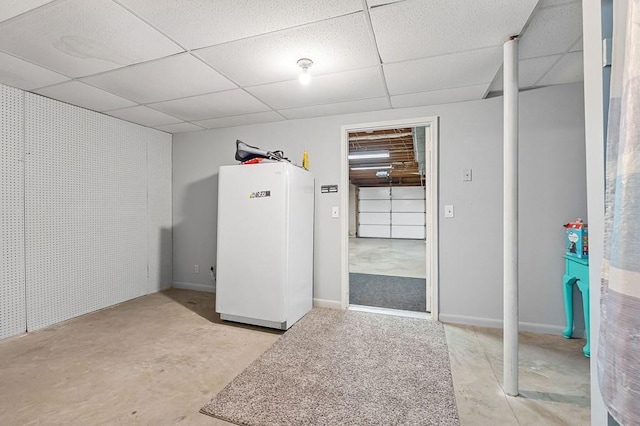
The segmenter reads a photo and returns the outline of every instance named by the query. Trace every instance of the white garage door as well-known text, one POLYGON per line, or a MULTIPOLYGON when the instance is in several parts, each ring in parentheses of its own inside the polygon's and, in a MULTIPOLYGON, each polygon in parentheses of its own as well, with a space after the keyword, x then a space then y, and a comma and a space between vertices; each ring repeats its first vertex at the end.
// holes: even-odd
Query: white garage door
POLYGON ((391 238, 391 207, 390 188, 377 187, 375 188, 360 188, 358 194, 358 237, 391 238))
POLYGON ((360 188, 358 198, 358 237, 417 239, 425 239, 425 187, 407 187, 381 188, 360 188))

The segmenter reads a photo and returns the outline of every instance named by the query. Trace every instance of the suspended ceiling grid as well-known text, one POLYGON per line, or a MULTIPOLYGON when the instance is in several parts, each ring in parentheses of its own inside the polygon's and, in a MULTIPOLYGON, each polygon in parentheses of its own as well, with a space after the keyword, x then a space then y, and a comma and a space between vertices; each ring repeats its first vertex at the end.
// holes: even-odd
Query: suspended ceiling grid
POLYGON ((521 67, 522 88, 582 81, 582 41, 581 1, 556 0, 322 0, 245 0, 240 7, 236 0, 25 0, 9 2, 0 9, 0 83, 15 87, 168 132, 180 132, 320 116, 463 101, 482 98, 501 89, 502 44, 511 34, 521 34, 521 67), (313 81, 308 87, 298 84, 296 60, 302 57, 311 57, 313 81))

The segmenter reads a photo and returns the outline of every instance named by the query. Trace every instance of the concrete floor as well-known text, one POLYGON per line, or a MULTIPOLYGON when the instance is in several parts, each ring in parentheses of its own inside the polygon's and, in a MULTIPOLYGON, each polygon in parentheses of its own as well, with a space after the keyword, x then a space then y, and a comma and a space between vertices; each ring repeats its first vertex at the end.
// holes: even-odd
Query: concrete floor
POLYGON ((562 425, 590 425, 590 360, 582 355, 583 339, 566 340, 561 336, 527 333, 519 333, 519 381, 520 397, 508 397, 502 392, 503 362, 502 330, 445 324, 457 404, 462 425, 517 425, 521 426, 562 425))
POLYGON ((168 291, 143 297, 45 329, 0 341, 0 425, 122 425, 126 424, 153 425, 177 424, 200 425, 225 425, 229 424, 199 413, 199 409, 230 381, 276 341, 280 333, 254 327, 222 324, 214 310, 213 294, 172 289, 168 291))
POLYGON ((421 240, 386 239, 376 238, 360 238, 350 237, 349 242, 349 272, 419 278, 426 278, 426 242, 421 240))
MULTIPOLYGON (((200 414, 197 410, 278 339, 280 332, 222 323, 214 312, 214 299, 212 294, 173 289, 166 292, 150 295, 42 330, 0 341, 0 425, 46 424, 51 425, 150 424, 229 425, 222 421, 200 414)), ((560 336, 521 334, 520 365, 522 397, 506 398, 500 390, 502 348, 499 330, 446 325, 455 391, 462 425, 589 425, 589 361, 581 354, 582 340, 564 340, 560 336)))

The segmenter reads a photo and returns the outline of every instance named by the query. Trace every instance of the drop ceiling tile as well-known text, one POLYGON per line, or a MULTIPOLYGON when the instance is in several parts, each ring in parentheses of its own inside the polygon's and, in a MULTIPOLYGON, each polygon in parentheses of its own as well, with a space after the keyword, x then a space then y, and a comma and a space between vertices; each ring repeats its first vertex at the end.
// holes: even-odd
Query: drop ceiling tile
POLYGON ((42 5, 52 2, 54 0, 2 0, 2 6, 0 9, 0 22, 1 22, 21 14, 41 6, 42 5))
POLYGON ((387 4, 390 4, 402 1, 407 1, 405 0, 367 0, 367 3, 370 8, 376 7, 383 6, 387 4))
POLYGON ((273 0, 269 1, 259 0, 245 0, 241 2, 234 0, 117 0, 122 4, 139 14, 165 34, 190 49, 195 49, 249 37, 339 16, 362 10, 361 0, 273 0))
POLYGON ((396 95, 475 85, 485 83, 489 84, 493 79, 502 63, 502 47, 492 48, 472 51, 385 65, 384 70, 390 95, 396 95))
POLYGON ((534 86, 543 75, 557 62, 561 55, 554 55, 550 56, 521 60, 519 63, 519 69, 520 87, 525 88, 534 86))
POLYGON ((128 121, 143 125, 143 126, 154 127, 162 125, 180 123, 182 120, 176 118, 145 106, 137 106, 133 107, 105 112, 105 114, 128 121))
POLYGON ((415 0, 396 3, 382 7, 371 9, 371 18, 381 57, 384 63, 402 61, 501 45, 505 42, 508 35, 519 34, 536 5, 537 0, 504 0, 482 1, 456 0, 415 0))
POLYGON ((501 68, 490 85, 488 89, 488 92, 496 92, 503 91, 503 72, 501 68))
POLYGON ((187 53, 112 71, 102 74, 85 78, 82 80, 98 87, 141 103, 150 103, 236 88, 238 87, 198 59, 187 53))
POLYGON ((551 55, 552 54, 559 54, 567 52, 582 35, 582 13, 581 2, 541 9, 537 11, 530 24, 522 36, 519 43, 519 51, 521 59, 551 55))
MULTIPOLYGON (((533 87, 536 83, 558 60, 563 55, 552 55, 550 56, 528 59, 519 61, 519 87, 524 88, 533 87)), ((503 91, 503 72, 501 68, 489 89, 489 91, 503 91)))
POLYGON ((482 99, 487 90, 488 84, 478 85, 448 89, 394 96, 391 97, 393 108, 413 107, 431 105, 460 102, 465 101, 482 99))
POLYGON ((190 123, 182 122, 184 123, 179 123, 166 125, 156 126, 154 127, 158 130, 174 134, 175 133, 179 133, 204 130, 203 128, 194 124, 190 123))
POLYGON ((109 0, 73 0, 64 2, 58 2, 48 7, 36 10, 0 26, 0 49, 64 74, 74 77, 84 76, 180 52, 181 48, 120 6, 109 0))
POLYGON ((62 82, 69 79, 69 78, 39 66, 7 54, 0 52, 0 83, 25 90, 30 90, 62 82))
POLYGON ((195 123, 201 126, 210 129, 246 125, 281 121, 285 120, 282 116, 276 112, 272 111, 265 111, 267 112, 262 112, 235 116, 198 121, 195 123))
POLYGON ((95 111, 100 112, 128 107, 136 105, 136 103, 113 94, 77 81, 71 81, 56 85, 44 88, 36 91, 38 94, 95 111))
POLYGON ((376 50, 369 33, 364 14, 360 13, 353 14, 283 31, 228 43, 200 50, 196 53, 214 67, 241 86, 251 86, 288 80, 296 79, 301 70, 297 64, 299 58, 310 58, 314 62, 310 69, 311 75, 319 75, 378 65, 378 60, 376 50))
POLYGON ((343 114, 371 111, 383 110, 391 108, 386 97, 380 97, 376 98, 354 101, 328 104, 298 108, 278 110, 283 115, 288 119, 297 119, 324 116, 343 114))
POLYGON ((264 111, 269 109, 267 106, 247 93, 240 89, 230 90, 231 91, 220 92, 181 99, 152 104, 153 108, 183 119, 189 121, 193 121, 232 116, 264 111))
POLYGON ((556 65, 540 80, 539 85, 550 85, 570 83, 584 81, 583 68, 583 52, 572 52, 564 55, 556 65))
POLYGON ((309 85, 305 86, 294 80, 251 87, 247 89, 252 94, 274 109, 284 109, 341 102, 385 96, 384 85, 378 67, 372 67, 363 69, 319 76, 314 77, 309 85))
MULTIPOLYGON (((540 7, 547 7, 559 5, 569 3, 576 2, 576 1, 576 0, 542 0, 541 1, 540 7)), ((581 0, 577 0, 577 1, 579 1, 581 0)))

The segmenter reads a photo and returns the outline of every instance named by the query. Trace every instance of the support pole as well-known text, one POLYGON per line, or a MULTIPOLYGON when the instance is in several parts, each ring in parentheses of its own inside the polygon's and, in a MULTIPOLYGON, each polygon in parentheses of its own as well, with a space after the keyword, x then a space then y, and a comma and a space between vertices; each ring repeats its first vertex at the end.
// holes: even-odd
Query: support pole
POLYGON ((504 287, 504 391, 507 395, 514 396, 518 395, 518 287, 518 93, 519 89, 518 74, 518 38, 514 36, 504 44, 504 142, 503 146, 504 158, 504 185, 503 189, 504 211, 503 240, 504 263, 503 267, 504 287))

